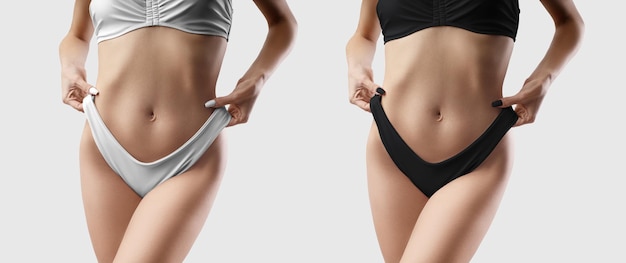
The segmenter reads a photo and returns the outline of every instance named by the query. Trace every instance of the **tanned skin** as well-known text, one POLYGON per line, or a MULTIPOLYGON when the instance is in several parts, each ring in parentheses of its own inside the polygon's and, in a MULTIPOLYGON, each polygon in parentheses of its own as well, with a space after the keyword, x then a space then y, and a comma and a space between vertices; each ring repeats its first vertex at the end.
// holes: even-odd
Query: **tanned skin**
MULTIPOLYGON (((216 98, 215 88, 227 45, 225 37, 191 34, 165 27, 150 27, 138 29, 116 38, 98 43, 98 69, 96 85, 87 83, 85 64, 94 30, 89 14, 90 0, 76 0, 70 30, 60 43, 60 50, 62 101, 78 111, 83 111, 82 99, 87 95, 91 87, 97 87, 96 105, 103 120, 119 142, 133 157, 144 162, 151 162, 167 155, 182 145, 196 132, 212 113, 213 109, 204 107, 205 102, 214 100, 214 107, 226 106, 232 117, 228 127, 247 122, 256 100, 267 80, 291 50, 297 32, 297 23, 285 0, 255 0, 254 2, 267 21, 268 30, 266 39, 259 41, 260 52, 229 95, 216 98)), ((189 170, 166 181, 142 198, 132 191, 106 163, 94 142, 89 125, 85 123, 79 153, 82 194, 89 233, 98 262, 182 262, 190 250, 208 215, 218 190, 224 172, 226 143, 222 135, 217 138, 203 156, 189 170)))
MULTIPOLYGON (((502 87, 514 44, 511 38, 504 36, 479 34, 453 27, 435 27, 422 30, 405 37, 387 42, 384 46, 385 70, 382 86, 375 82, 372 69, 372 63, 381 30, 376 12, 377 0, 363 0, 358 25, 346 48, 350 102, 365 111, 370 111, 369 101, 379 87, 385 88, 382 104, 391 122, 412 150, 427 162, 439 162, 451 157, 469 145, 490 125, 503 107, 513 106, 519 117, 515 127, 532 123, 551 84, 578 49, 583 35, 584 23, 572 0, 542 0, 541 2, 554 21, 555 31, 551 44, 544 57, 516 94, 509 97, 502 97, 502 87), (492 107, 493 101, 501 101, 501 106, 492 107)), ((429 198, 419 191, 391 160, 380 139, 376 124, 372 123, 366 150, 367 171, 371 209, 381 251, 386 263, 465 263, 471 260, 487 231, 498 208, 510 174, 513 160, 511 136, 506 135, 491 154, 477 169, 449 183, 429 198)))

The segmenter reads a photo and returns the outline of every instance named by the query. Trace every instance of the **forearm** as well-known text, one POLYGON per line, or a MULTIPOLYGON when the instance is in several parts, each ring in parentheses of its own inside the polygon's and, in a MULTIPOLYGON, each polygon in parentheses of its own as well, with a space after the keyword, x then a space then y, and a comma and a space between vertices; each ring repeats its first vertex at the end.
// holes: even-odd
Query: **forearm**
POLYGON ((539 78, 544 79, 549 82, 552 82, 559 74, 572 57, 575 55, 581 43, 584 30, 584 25, 581 19, 568 19, 557 25, 556 23, 554 36, 550 45, 544 57, 530 76, 529 79, 534 79, 539 78))
POLYGON ((295 20, 291 19, 282 19, 269 25, 267 36, 263 45, 257 57, 242 78, 242 79, 255 78, 263 82, 267 80, 291 50, 297 33, 297 24, 295 20))
POLYGON ((61 42, 59 46, 59 56, 62 69, 70 68, 84 70, 87 57, 89 49, 89 42, 73 36, 68 34, 61 42))
POLYGON ((358 68, 372 69, 371 68, 374 57, 376 49, 376 41, 363 37, 357 34, 355 34, 348 42, 346 46, 346 57, 348 66, 348 70, 358 68))

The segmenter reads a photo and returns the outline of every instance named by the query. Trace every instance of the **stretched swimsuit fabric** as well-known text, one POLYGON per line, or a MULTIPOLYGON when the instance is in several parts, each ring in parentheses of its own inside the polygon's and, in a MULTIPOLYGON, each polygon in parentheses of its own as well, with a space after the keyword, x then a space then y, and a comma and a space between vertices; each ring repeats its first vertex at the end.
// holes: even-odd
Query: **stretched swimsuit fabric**
POLYGON ((463 175, 470 173, 480 165, 491 153, 510 128, 514 125, 518 118, 517 114, 511 107, 503 108, 499 114, 487 129, 473 142, 459 153, 443 161, 436 163, 426 162, 415 153, 406 143, 398 133, 387 117, 381 103, 383 91, 385 90, 379 89, 379 93, 370 99, 370 106, 373 117, 378 129, 381 140, 390 157, 396 165, 411 181, 418 189, 428 197, 430 197, 437 191, 453 180, 463 175))
POLYGON ((170 178, 186 171, 194 165, 203 155, 225 126, 229 123, 231 116, 224 107, 216 108, 207 120, 192 137, 176 150, 164 157, 152 162, 142 162, 136 159, 129 153, 122 146, 115 138, 101 118, 94 102, 96 96, 88 95, 83 101, 85 115, 91 129, 94 140, 98 149, 107 163, 141 198, 157 186, 170 178))

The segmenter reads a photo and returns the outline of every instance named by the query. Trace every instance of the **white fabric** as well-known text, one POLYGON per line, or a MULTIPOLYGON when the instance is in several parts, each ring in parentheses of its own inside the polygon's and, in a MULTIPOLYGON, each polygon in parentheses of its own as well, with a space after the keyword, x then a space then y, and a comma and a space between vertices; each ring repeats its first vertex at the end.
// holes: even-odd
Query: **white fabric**
POLYGON ((228 39, 232 18, 232 7, 231 0, 92 0, 89 7, 92 21, 95 29, 95 34, 98 42, 114 38, 140 28, 152 26, 161 26, 170 27, 190 33, 221 36, 228 39))
POLYGON ((148 163, 137 160, 123 148, 115 138, 101 118, 95 105, 94 100, 95 96, 89 95, 83 99, 83 108, 97 146, 103 157, 110 167, 139 195, 143 197, 151 190, 168 179, 184 172, 192 166, 202 156, 225 126, 229 123, 231 117, 227 110, 223 107, 215 109, 211 115, 199 130, 185 143, 173 152, 158 160, 148 163))

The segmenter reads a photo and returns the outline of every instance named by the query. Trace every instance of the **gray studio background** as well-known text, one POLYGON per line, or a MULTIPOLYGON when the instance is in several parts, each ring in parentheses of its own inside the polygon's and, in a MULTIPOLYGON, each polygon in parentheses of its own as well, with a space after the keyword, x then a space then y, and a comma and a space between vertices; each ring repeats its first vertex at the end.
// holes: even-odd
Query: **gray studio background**
MULTIPOLYGON (((222 187, 206 224, 188 257, 187 262, 241 263, 245 262, 292 263, 382 263, 370 217, 366 190, 364 148, 371 117, 348 103, 344 46, 356 26, 360 3, 356 0, 289 1, 289 2, 300 24, 298 40, 290 56, 268 82, 259 99, 249 123, 226 129, 229 145, 229 161, 222 187)), ((572 262, 626 262, 624 214, 624 163, 625 131, 623 127, 624 59, 621 14, 623 3, 614 1, 612 6, 594 4, 594 1, 576 1, 587 24, 586 38, 579 53, 552 86, 535 124, 514 129, 516 148, 515 168, 499 212, 473 262, 481 263, 572 262)), ((8 1, 0 20, 2 36, 0 43, 0 154, 0 262, 95 262, 83 214, 79 184, 77 152, 84 117, 61 102, 58 44, 69 28, 74 1, 58 1, 8 1)), ((551 38, 552 22, 539 1, 519 0, 522 11, 518 39, 505 83, 505 95, 514 94, 542 56, 551 38)), ((229 46, 218 85, 219 95, 228 93, 254 57, 265 36, 265 22, 252 1, 234 0, 234 19, 229 46)), ((96 47, 94 43, 87 65, 88 81, 93 84, 97 78, 96 47)), ((376 81, 382 84, 383 68, 381 41, 374 68, 376 81)))

